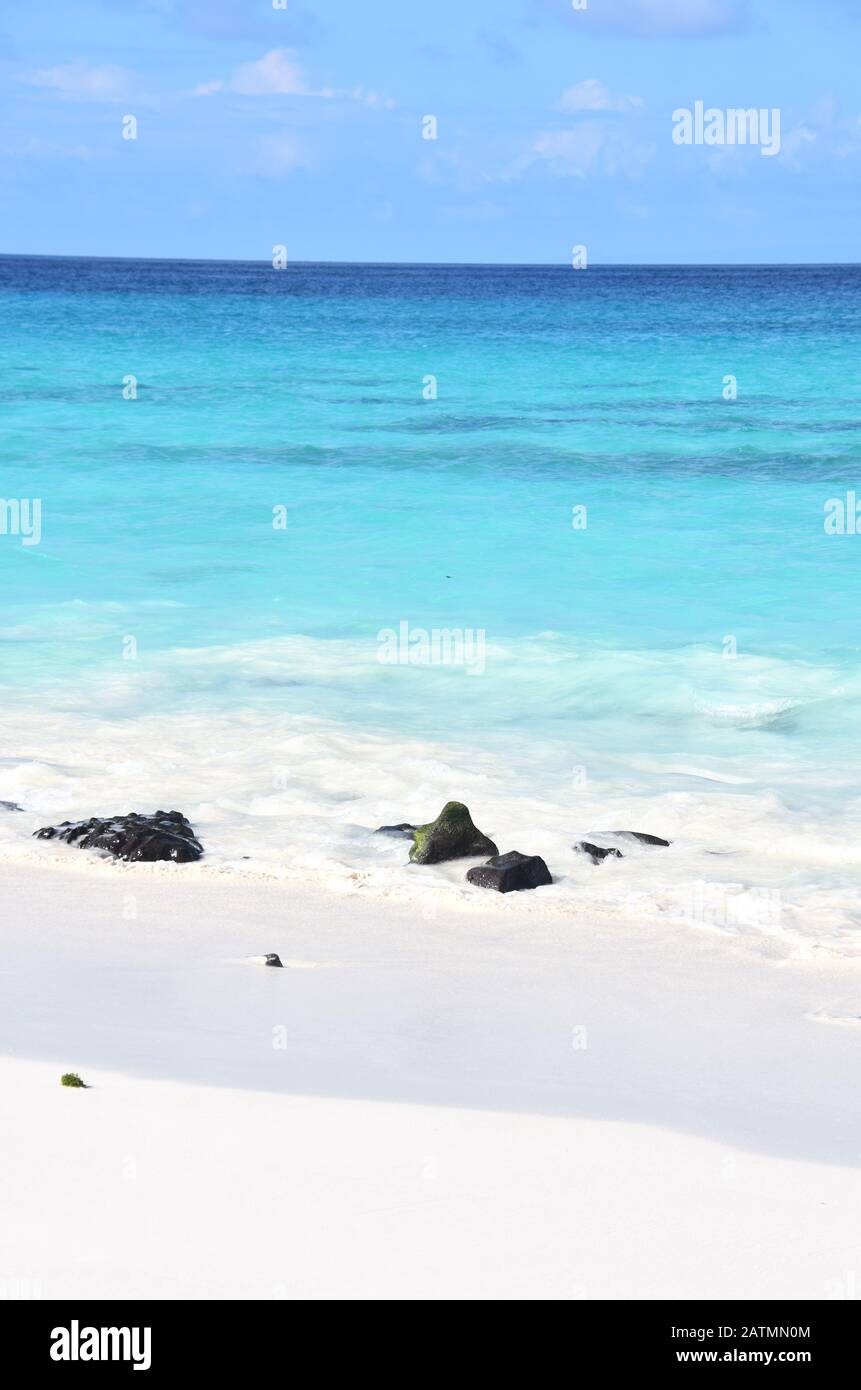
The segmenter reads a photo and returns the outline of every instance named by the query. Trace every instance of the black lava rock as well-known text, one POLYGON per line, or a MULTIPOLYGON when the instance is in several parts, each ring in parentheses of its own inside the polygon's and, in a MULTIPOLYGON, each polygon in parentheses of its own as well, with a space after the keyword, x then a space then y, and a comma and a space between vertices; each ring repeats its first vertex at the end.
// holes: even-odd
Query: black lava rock
POLYGON ((638 842, 654 846, 666 847, 670 847, 671 842, 653 835, 641 832, 610 832, 624 839, 632 839, 638 842))
POLYGON ((573 846, 575 851, 589 856, 594 864, 598 864, 608 857, 624 858, 621 851, 616 848, 609 848, 601 847, 585 841, 580 841, 573 846))
POLYGON ((552 883, 552 878, 545 862, 541 857, 525 855, 516 850, 492 857, 486 864, 471 868, 466 875, 467 881, 476 886, 487 888, 504 893, 532 889, 552 883))
POLYGON ((184 863, 199 860, 204 851, 187 819, 179 812, 158 811, 150 816, 133 813, 107 818, 94 818, 78 822, 64 822, 57 826, 44 827, 34 833, 37 838, 62 840, 81 848, 102 850, 120 859, 132 862, 170 861, 184 863))
POLYGON ((414 834, 418 827, 407 823, 400 823, 402 824, 382 826, 377 829, 375 833, 400 836, 408 838, 413 838, 414 834))
POLYGON ((267 967, 283 968, 279 955, 276 953, 267 953, 264 958, 264 962, 267 967))

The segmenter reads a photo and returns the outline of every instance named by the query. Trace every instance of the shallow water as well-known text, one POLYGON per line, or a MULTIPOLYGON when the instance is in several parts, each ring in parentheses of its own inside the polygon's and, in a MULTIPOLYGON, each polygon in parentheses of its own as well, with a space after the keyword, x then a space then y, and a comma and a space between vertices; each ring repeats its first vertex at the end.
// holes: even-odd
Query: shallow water
POLYGON ((560 881, 535 905, 679 914, 698 925, 853 953, 858 929, 861 805, 855 755, 861 703, 857 606, 861 535, 827 533, 825 505, 859 485, 861 270, 853 267, 697 268, 360 267, 68 260, 0 257, 0 497, 42 499, 40 544, 1 534, 0 796, 26 806, 24 817, 0 812, 0 845, 13 854, 43 820, 176 804, 198 823, 213 863, 414 894, 463 893, 461 870, 404 870, 403 849, 371 838, 375 823, 431 818, 449 796, 467 799, 480 826, 510 847, 542 851, 560 881), (674 848, 593 867, 570 851, 575 838, 626 827, 667 835, 674 848), (412 637, 384 664, 381 632, 412 637), (726 375, 738 378, 738 400, 723 399, 726 375), (137 399, 123 399, 123 379, 137 378, 137 399), (438 398, 423 399, 432 374, 438 398))

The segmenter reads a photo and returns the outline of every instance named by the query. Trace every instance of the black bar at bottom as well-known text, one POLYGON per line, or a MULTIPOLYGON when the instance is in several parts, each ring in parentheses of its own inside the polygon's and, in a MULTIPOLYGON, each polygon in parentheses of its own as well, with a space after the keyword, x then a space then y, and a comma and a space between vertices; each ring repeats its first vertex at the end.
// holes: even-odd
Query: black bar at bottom
MULTIPOLYGON (((323 1370, 331 1370, 333 1344, 313 1315, 298 1315, 278 1302, 25 1301, 0 1303, 0 1329, 5 1347, 23 1369, 92 1376, 103 1370, 155 1378, 187 1369, 199 1376, 267 1371, 280 1376, 301 1374, 310 1354, 323 1370)), ((572 1372, 592 1364, 607 1372, 675 1369, 683 1372, 699 1366, 779 1368, 798 1365, 823 1373, 854 1362, 858 1341, 857 1304, 850 1302, 574 1302, 566 1302, 561 1342, 555 1341, 555 1350, 570 1359, 572 1372)), ((355 1373, 386 1365, 391 1345, 392 1368, 400 1362, 399 1377, 411 1378, 387 1331, 370 1321, 359 1337, 334 1338, 335 1357, 341 1354, 355 1373)), ((428 1356, 439 1356, 441 1374, 452 1370, 452 1347, 438 1323, 432 1333, 416 1327, 420 1354, 418 1370, 427 1376, 428 1356)), ((513 1338, 521 1353, 536 1352, 534 1329, 513 1338)), ((493 1343, 476 1339, 474 1357, 497 1351, 493 1343)), ((510 1324, 498 1351, 513 1350, 510 1324)), ((398 1328, 401 1337, 410 1333, 404 1319, 398 1328)))

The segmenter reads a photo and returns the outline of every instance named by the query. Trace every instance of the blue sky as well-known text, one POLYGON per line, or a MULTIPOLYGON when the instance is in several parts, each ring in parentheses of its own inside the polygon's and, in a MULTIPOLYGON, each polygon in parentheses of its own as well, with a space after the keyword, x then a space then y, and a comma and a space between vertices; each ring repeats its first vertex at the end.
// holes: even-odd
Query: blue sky
POLYGON ((561 0, 295 0, 276 10, 272 0, 73 0, 11 5, 0 23, 0 175, 3 207, 0 252, 264 259, 281 243, 295 260, 568 262, 573 244, 586 245, 590 263, 857 260, 861 203, 861 0, 588 0, 585 11, 561 0), (780 108, 781 149, 773 158, 752 147, 678 146, 672 140, 672 112, 701 100, 708 107, 780 108), (122 139, 123 116, 137 118, 137 140, 122 139), (437 139, 422 139, 422 118, 436 116, 437 139))

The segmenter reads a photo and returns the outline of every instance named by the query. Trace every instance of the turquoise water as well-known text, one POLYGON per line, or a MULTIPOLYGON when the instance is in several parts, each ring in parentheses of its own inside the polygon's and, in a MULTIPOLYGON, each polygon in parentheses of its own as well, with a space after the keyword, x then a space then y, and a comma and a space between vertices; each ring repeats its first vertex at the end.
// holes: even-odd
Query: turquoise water
POLYGON ((516 768, 524 790, 563 795, 575 764, 633 795, 709 794, 711 776, 767 799, 783 816, 845 817, 858 811, 859 629, 856 617, 861 536, 826 534, 824 504, 861 484, 861 268, 688 268, 422 267, 111 261, 0 257, 0 497, 42 499, 41 544, 0 535, 3 705, 50 724, 51 712, 129 722, 151 715, 314 717, 335 727, 487 750, 516 768), (380 664, 378 634, 405 621, 413 628, 485 632, 486 669, 380 664), (586 506, 586 529, 572 527, 572 507, 586 506), (723 399, 726 375, 737 377, 738 399, 723 399), (122 398, 126 375, 137 377, 137 399, 122 398), (437 377, 437 399, 423 399, 427 375, 437 377), (275 507, 286 507, 286 528, 272 527, 275 507))

